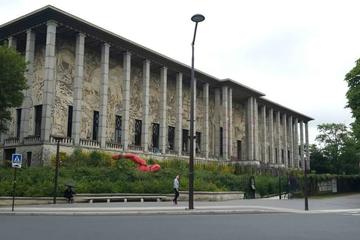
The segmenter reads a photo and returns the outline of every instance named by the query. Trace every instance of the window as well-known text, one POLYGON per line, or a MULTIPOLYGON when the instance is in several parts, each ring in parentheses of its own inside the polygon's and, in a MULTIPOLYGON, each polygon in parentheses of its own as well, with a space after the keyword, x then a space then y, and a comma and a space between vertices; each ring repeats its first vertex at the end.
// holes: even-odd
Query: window
POLYGON ((169 150, 174 150, 175 134, 175 127, 169 126, 168 129, 168 146, 169 150))
POLYGON ((152 147, 158 149, 159 149, 159 131, 160 127, 158 123, 152 123, 152 147))
POLYGON ((284 165, 285 161, 285 156, 284 149, 281 149, 281 163, 283 163, 284 165))
POLYGON ((275 162, 278 163, 279 163, 278 160, 278 151, 276 147, 275 150, 275 162))
POLYGON ((223 156, 223 129, 224 128, 220 127, 220 136, 219 134, 220 142, 220 147, 219 145, 220 149, 220 156, 223 156))
POLYGON ((67 137, 72 137, 72 126, 73 110, 73 106, 68 106, 68 120, 67 124, 68 122, 67 129, 67 137))
POLYGON ((287 151, 288 155, 287 153, 288 157, 287 159, 288 163, 288 166, 290 166, 290 151, 289 150, 287 151))
POLYGON ((183 152, 188 153, 189 151, 189 145, 188 147, 189 141, 189 130, 185 129, 183 129, 182 132, 182 148, 183 152))
POLYGON ((93 116, 93 133, 92 140, 96 140, 94 141, 98 140, 99 123, 99 113, 98 111, 94 111, 93 116))
POLYGON ((42 112, 42 105, 39 105, 35 106, 35 133, 34 131, 35 136, 40 137, 41 135, 41 128, 42 112))
POLYGON ((27 152, 27 167, 30 167, 31 166, 32 156, 32 152, 27 152))
POLYGON ((20 138, 21 121, 21 110, 23 109, 16 109, 16 137, 19 138, 20 138))
POLYGON ((201 134, 200 132, 196 132, 196 147, 195 149, 196 153, 200 153, 201 151, 201 134))
POLYGON ((118 115, 116 115, 115 118, 115 139, 114 139, 116 143, 121 143, 122 127, 122 117, 118 115))
POLYGON ((239 161, 241 161, 242 149, 242 145, 241 147, 242 143, 241 140, 237 140, 237 157, 239 161))
POLYGON ((135 119, 135 135, 134 144, 137 146, 141 146, 141 142, 142 126, 142 121, 137 119, 135 119))

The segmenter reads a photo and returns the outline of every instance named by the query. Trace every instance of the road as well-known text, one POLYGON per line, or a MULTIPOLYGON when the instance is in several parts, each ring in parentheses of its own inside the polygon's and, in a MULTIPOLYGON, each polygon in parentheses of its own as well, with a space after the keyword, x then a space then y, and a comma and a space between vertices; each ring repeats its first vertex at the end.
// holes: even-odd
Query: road
POLYGON ((257 239, 295 240, 300 239, 322 239, 326 240, 337 239, 356 240, 360 239, 360 213, 349 213, 297 214, 285 213, 287 214, 241 214, 219 215, 160 215, 138 216, 0 216, 0 239, 5 240, 19 239, 34 240, 44 239, 48 240, 81 239, 91 240, 107 239, 166 240, 175 240, 194 239, 198 240, 257 239))

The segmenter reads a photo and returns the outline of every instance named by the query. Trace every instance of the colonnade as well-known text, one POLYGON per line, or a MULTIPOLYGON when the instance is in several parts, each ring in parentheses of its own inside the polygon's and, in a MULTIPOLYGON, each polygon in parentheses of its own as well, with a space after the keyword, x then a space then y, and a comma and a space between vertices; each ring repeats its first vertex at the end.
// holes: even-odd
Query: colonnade
MULTIPOLYGON (((309 159, 308 141, 308 123, 299 117, 279 108, 275 108, 270 104, 266 104, 263 100, 250 95, 246 103, 246 135, 245 139, 246 151, 246 161, 268 163, 274 165, 283 165, 287 167, 304 167, 304 158, 309 159), (304 123, 305 125, 305 141, 304 138, 304 123)), ((209 104, 210 86, 208 82, 202 83, 204 117, 201 130, 202 135, 201 144, 201 156, 208 160, 210 153, 223 160, 232 160, 236 152, 233 148, 234 140, 233 117, 233 89, 223 83, 214 88, 215 106, 215 116, 209 116, 209 104), (210 117, 214 118, 213 146, 210 146, 210 117)), ((56 59, 55 52, 57 23, 53 21, 47 21, 46 27, 45 63, 41 128, 41 140, 47 143, 50 139, 52 124, 52 113, 55 103, 55 79, 56 59)), ((85 44, 87 36, 82 33, 77 33, 75 48, 75 74, 73 88, 73 103, 72 136, 74 145, 80 145, 81 118, 83 99, 84 61, 85 44)), ((105 148, 108 137, 106 133, 109 78, 109 63, 111 47, 110 43, 102 42, 101 47, 101 57, 99 127, 99 146, 105 148)), ((124 151, 128 150, 130 143, 129 134, 131 130, 129 126, 130 117, 131 73, 132 53, 126 50, 123 54, 123 74, 122 79, 123 83, 122 102, 122 129, 121 144, 124 151)), ((144 153, 149 151, 150 120, 149 111, 151 60, 144 57, 142 69, 142 117, 141 146, 144 153)), ((167 98, 168 66, 162 66, 160 70, 160 91, 159 121, 160 129, 159 148, 162 154, 166 154, 168 145, 167 98)), ((178 155, 182 155, 183 145, 183 126, 183 73, 176 72, 176 118, 174 144, 174 150, 178 155)), ((28 63, 26 76, 28 86, 32 86, 35 51, 35 33, 30 28, 26 33, 26 41, 25 58, 28 63)), ((30 89, 24 92, 25 98, 22 108, 20 139, 32 134, 29 129, 29 113, 32 106, 30 89)), ((16 47, 16 38, 10 36, 8 40, 9 47, 16 47)))

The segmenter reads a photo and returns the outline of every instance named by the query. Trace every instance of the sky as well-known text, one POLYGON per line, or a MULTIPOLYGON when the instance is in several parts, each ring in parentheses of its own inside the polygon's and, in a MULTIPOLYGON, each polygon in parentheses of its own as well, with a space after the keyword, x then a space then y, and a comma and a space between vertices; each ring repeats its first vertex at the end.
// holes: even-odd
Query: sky
POLYGON ((195 68, 221 79, 229 78, 266 94, 266 98, 311 117, 315 119, 309 123, 310 142, 314 142, 317 133, 316 126, 323 123, 339 123, 350 124, 352 120, 350 110, 345 107, 347 103, 346 96, 347 86, 344 80, 345 74, 355 66, 355 62, 360 56, 360 43, 359 18, 360 1, 344 0, 250 0, 150 0, 85 1, 79 0, 44 1, 40 0, 0 0, 0 25, 49 4, 169 57, 191 66, 191 44, 195 24, 189 19, 196 13, 204 14, 206 20, 198 25, 195 48, 195 68))

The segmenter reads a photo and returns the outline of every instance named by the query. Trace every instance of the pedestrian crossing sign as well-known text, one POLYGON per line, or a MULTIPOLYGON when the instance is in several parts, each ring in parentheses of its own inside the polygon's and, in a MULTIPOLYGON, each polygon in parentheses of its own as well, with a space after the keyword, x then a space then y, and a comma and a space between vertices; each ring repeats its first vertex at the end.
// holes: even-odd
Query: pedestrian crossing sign
POLYGON ((22 154, 20 154, 14 153, 16 154, 12 154, 12 167, 15 168, 21 168, 22 162, 22 154))

